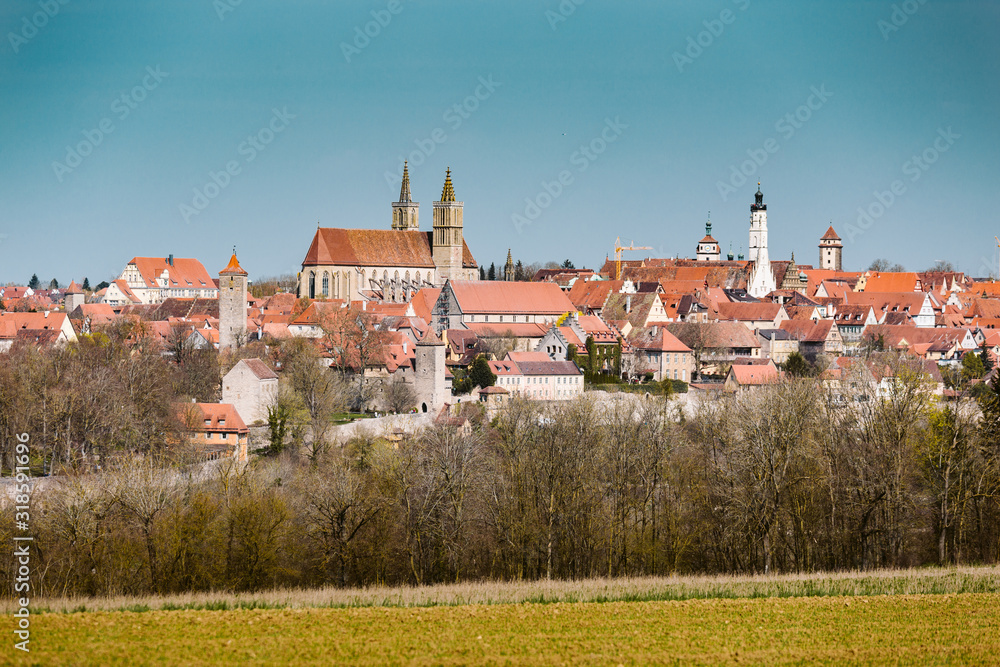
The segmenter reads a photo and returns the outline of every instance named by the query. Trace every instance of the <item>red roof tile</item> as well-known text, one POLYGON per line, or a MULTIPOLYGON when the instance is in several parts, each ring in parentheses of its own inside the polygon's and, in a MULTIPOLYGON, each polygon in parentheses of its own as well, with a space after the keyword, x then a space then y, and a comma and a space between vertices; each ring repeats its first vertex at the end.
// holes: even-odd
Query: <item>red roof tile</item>
MULTIPOLYGON (((434 269, 432 250, 432 232, 388 230, 318 228, 302 265, 307 266, 339 265, 344 266, 393 266, 434 269)), ((478 266, 463 239, 463 267, 470 268, 478 266)))

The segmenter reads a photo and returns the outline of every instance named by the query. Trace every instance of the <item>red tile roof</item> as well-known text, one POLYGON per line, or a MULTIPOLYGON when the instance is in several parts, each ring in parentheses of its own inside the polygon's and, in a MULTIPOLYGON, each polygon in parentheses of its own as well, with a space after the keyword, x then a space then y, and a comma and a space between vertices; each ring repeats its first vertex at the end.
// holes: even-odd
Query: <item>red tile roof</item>
POLYGON ((831 225, 825 234, 821 238, 821 240, 841 240, 831 225))
POLYGON ((146 288, 157 288, 156 281, 164 271, 168 272, 169 278, 167 288, 183 288, 214 289, 216 285, 213 279, 198 260, 191 258, 172 258, 172 264, 168 262, 168 258, 133 257, 128 264, 134 264, 142 277, 146 288))
POLYGON ((193 431, 202 432, 232 432, 241 434, 248 433, 247 427, 232 404, 202 403, 176 404, 182 420, 187 414, 191 414, 193 423, 187 424, 193 431))
POLYGON ((490 281, 455 281, 449 282, 463 314, 526 314, 559 315, 575 311, 575 306, 557 284, 544 282, 539 283, 490 281))
POLYGON ((740 385, 749 386, 757 386, 777 382, 780 376, 776 368, 772 365, 745 365, 733 364, 731 368, 734 378, 740 385))
POLYGON ((691 349, 665 328, 660 326, 654 326, 639 331, 630 338, 630 344, 637 349, 665 352, 671 352, 690 353, 691 349))
POLYGON ((603 280, 591 280, 589 281, 576 281, 569 292, 569 299, 578 309, 586 311, 602 309, 609 293, 619 291, 623 285, 625 281, 603 280))
POLYGON ((764 302, 727 302, 729 303, 718 303, 719 320, 735 320, 743 322, 766 321, 773 321, 778 315, 782 308, 779 304, 764 302))
POLYGON ((873 274, 868 277, 865 286, 865 293, 883 293, 888 292, 892 293, 920 291, 920 282, 917 274, 910 272, 883 272, 873 274))
POLYGON ((278 377, 276 373, 261 360, 256 358, 252 359, 244 359, 240 361, 259 379, 277 379, 278 377))
POLYGON ((228 264, 220 273, 220 275, 241 275, 245 276, 249 274, 239 265, 239 263, 236 255, 234 251, 228 264))
MULTIPOLYGON (((321 228, 316 231, 312 243, 302 264, 308 266, 338 265, 343 266, 392 266, 434 269, 432 250, 432 232, 388 230, 321 228)), ((472 268, 478 266, 463 239, 463 267, 472 268)))
POLYGON ((549 327, 545 325, 534 323, 465 323, 465 326, 479 337, 483 337, 487 338, 504 336, 509 332, 516 338, 543 338, 549 327))
POLYGON ((780 328, 788 333, 793 338, 802 342, 820 343, 827 340, 834 325, 833 320, 822 320, 818 321, 804 320, 789 320, 781 323, 780 328))

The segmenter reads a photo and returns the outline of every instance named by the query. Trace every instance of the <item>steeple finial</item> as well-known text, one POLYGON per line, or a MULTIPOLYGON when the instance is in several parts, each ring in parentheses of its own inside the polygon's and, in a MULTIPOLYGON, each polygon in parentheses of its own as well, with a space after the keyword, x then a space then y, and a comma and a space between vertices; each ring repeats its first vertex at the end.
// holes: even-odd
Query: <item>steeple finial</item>
POLYGON ((450 166, 446 173, 446 178, 443 189, 441 200, 443 202, 456 202, 455 195, 450 173, 450 166))
POLYGON ((404 161, 404 169, 402 179, 401 191, 399 201, 401 203, 407 203, 411 202, 410 181, 408 171, 408 161, 404 161))
POLYGON ((712 223, 711 222, 711 214, 709 210, 708 215, 708 220, 706 224, 706 234, 707 236, 711 236, 712 223))

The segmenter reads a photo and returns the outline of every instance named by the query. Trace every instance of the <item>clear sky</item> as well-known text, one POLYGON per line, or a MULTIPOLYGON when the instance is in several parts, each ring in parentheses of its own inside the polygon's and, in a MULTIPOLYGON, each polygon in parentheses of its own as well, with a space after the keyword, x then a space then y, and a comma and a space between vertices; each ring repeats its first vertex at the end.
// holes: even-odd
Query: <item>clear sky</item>
POLYGON ((618 237, 655 248, 625 256, 693 256, 709 211, 722 251, 747 249, 750 204, 759 179, 769 206, 770 258, 816 263, 818 240, 831 221, 844 240, 844 269, 860 270, 880 256, 920 271, 941 258, 974 275, 996 272, 1000 165, 1000 3, 995 0, 537 0, 372 0, 178 0, 132 3, 85 0, 4 0, 0 16, 0 282, 90 277, 92 284, 117 275, 132 256, 198 257, 212 274, 223 268, 235 243, 243 266, 255 277, 298 271, 316 226, 389 228, 403 157, 411 159, 412 189, 427 230, 449 165, 458 199, 465 201, 465 237, 480 264, 503 263, 508 246, 524 263, 571 258, 577 265, 598 266, 618 237))

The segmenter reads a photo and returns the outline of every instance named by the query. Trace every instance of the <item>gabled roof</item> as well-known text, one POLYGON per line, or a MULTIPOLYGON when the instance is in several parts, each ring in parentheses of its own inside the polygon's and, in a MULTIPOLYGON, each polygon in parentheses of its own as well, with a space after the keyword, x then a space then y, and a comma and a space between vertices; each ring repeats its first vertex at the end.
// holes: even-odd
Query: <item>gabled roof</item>
POLYGON ((557 284, 544 282, 540 283, 493 281, 464 281, 457 280, 448 282, 461 310, 464 314, 526 314, 559 315, 575 311, 575 307, 557 284))
POLYGON ((255 375, 258 379, 265 380, 278 379, 277 374, 261 360, 256 358, 252 359, 242 359, 237 365, 242 364, 255 375))
POLYGON ((705 323, 683 322, 669 324, 666 328, 683 343, 690 348, 701 347, 705 349, 759 348, 761 346, 755 335, 744 325, 738 322, 719 322, 705 323))
POLYGON ((189 410, 193 410, 194 424, 187 424, 194 432, 225 432, 248 433, 247 427, 232 404, 202 403, 181 403, 177 405, 182 421, 189 410))
POLYGON ((830 335, 834 322, 830 320, 810 321, 812 320, 789 320, 781 323, 780 328, 788 333, 793 338, 803 342, 818 343, 825 342, 830 335))
MULTIPOLYGON (((433 232, 370 229, 318 228, 306 256, 302 263, 303 267, 332 265, 345 266, 394 266, 427 269, 434 269, 432 241, 433 232)), ((478 266, 463 239, 463 268, 474 268, 478 266)))
POLYGON ((691 349, 664 327, 660 326, 652 326, 633 333, 629 341, 632 346, 637 349, 664 352, 690 353, 691 349))
POLYGON ((441 288, 423 288, 414 293, 410 303, 416 316, 422 319, 426 322, 430 322, 433 308, 441 292, 441 288))
POLYGON ((874 273, 867 278, 865 285, 865 293, 871 293, 888 292, 892 293, 907 292, 915 292, 920 291, 921 283, 917 273, 905 272, 882 272, 878 273, 874 273))
POLYGON ((782 309, 781 305, 775 303, 761 302, 756 303, 738 302, 718 303, 719 320, 735 320, 743 322, 764 321, 772 321, 778 316, 782 309))
POLYGON ((145 288, 158 288, 156 281, 166 270, 169 276, 167 287, 177 289, 214 289, 216 286, 213 279, 198 260, 191 258, 163 258, 135 257, 128 263, 135 265, 142 278, 145 288))
POLYGON ((507 335, 508 332, 516 338, 542 338, 549 329, 546 325, 534 323, 471 323, 464 323, 467 328, 481 338, 500 337, 507 335))
POLYGON ((625 281, 617 280, 591 280, 589 281, 578 281, 574 283, 569 292, 569 299, 579 310, 597 310, 602 308, 609 293, 620 291, 625 281))
POLYGON ((733 377, 738 384, 745 386, 756 386, 773 383, 777 382, 780 378, 778 371, 773 364, 767 365, 749 365, 735 364, 731 366, 731 372, 733 377))

